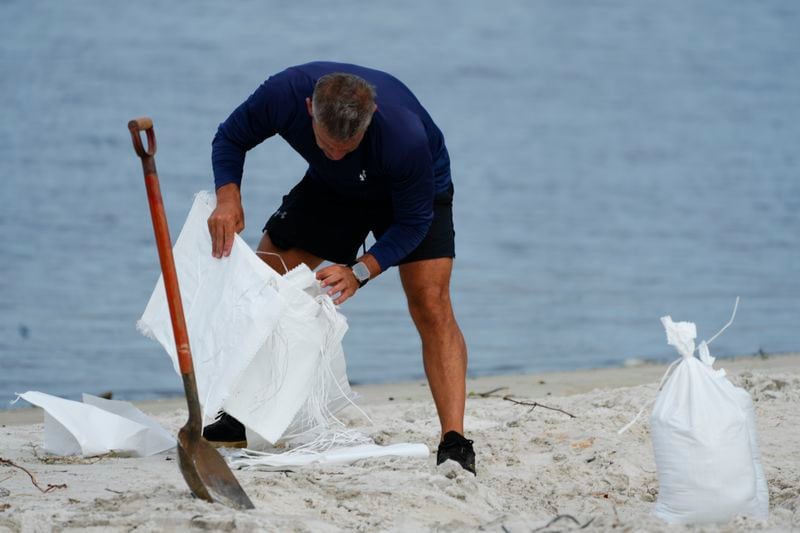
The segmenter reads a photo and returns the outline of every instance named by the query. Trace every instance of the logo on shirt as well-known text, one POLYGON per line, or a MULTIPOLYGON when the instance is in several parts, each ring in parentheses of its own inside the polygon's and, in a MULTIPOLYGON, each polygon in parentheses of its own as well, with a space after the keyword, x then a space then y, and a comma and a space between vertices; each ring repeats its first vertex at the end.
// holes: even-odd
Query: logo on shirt
POLYGON ((359 175, 359 179, 361 182, 365 182, 366 180, 366 170, 362 170, 360 174, 359 175))

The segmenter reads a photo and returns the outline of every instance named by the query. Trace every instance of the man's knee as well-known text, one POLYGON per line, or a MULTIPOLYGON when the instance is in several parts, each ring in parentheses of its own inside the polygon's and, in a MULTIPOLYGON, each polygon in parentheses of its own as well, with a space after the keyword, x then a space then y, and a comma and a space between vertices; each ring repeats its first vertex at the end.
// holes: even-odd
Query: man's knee
POLYGON ((432 286, 419 289, 407 295, 409 312, 418 328, 431 327, 438 327, 452 320, 452 307, 450 297, 449 288, 432 286))

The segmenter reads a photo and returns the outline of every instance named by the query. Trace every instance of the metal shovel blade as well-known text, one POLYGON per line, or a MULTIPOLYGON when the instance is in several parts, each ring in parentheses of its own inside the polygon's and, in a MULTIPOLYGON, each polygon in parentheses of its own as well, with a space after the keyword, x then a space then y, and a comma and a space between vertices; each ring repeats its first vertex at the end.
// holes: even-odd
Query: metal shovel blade
POLYGON ((178 433, 178 453, 181 472, 190 489, 196 496, 209 502, 218 502, 237 509, 253 509, 254 505, 240 485, 222 456, 206 439, 198 435, 190 437, 192 431, 185 426, 178 433))

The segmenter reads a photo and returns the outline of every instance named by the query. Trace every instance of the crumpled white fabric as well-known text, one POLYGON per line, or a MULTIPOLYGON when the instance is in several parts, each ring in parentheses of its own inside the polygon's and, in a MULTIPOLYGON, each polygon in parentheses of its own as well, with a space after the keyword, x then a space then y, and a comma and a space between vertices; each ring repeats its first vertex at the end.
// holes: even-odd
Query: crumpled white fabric
MULTIPOLYGON (((348 403, 352 395, 349 387, 341 342, 347 327, 346 319, 336 310, 329 296, 321 290, 313 272, 303 265, 282 276, 270 269, 237 234, 229 258, 213 258, 207 222, 217 200, 206 191, 198 193, 174 248, 175 261, 187 325, 199 395, 206 423, 210 423, 218 410, 223 409, 266 440, 275 444, 287 431, 300 432, 325 422, 328 416, 348 403)), ((163 282, 160 278, 137 327, 141 332, 161 343, 172 359, 176 372, 180 374, 163 282)))
POLYGON ((114 452, 119 454, 140 457, 152 455, 171 449, 176 446, 176 439, 156 422, 128 402, 108 400, 83 393, 83 403, 65 399, 36 391, 29 391, 17 396, 44 410, 44 439, 43 448, 47 453, 64 456, 78 455, 91 456, 114 452))
POLYGON ((688 322, 674 322, 668 315, 661 319, 666 330, 668 344, 675 346, 681 355, 672 374, 659 393, 651 415, 651 432, 660 488, 653 514, 670 523, 677 524, 724 522, 741 515, 763 520, 768 518, 768 491, 758 448, 754 409, 750 396, 746 391, 733 385, 725 376, 725 371, 712 368, 714 360, 705 341, 698 348, 701 360, 694 358, 696 330, 695 324, 688 322))

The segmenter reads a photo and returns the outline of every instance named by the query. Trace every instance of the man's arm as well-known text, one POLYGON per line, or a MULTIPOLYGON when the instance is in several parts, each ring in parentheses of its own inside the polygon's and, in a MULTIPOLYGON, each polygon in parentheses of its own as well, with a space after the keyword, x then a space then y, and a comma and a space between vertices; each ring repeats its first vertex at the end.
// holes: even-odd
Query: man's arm
MULTIPOLYGON (((427 145, 418 142, 404 153, 398 154, 396 160, 402 163, 394 169, 395 177, 392 187, 392 201, 394 208, 394 222, 370 249, 357 260, 367 265, 371 280, 390 267, 395 265, 418 246, 428 233, 433 217, 433 201, 434 193, 432 161, 427 145)), ((343 265, 331 265, 317 272, 317 279, 321 281, 322 287, 328 287, 328 295, 333 296, 339 294, 334 303, 339 305, 355 294, 359 287, 359 283, 350 267, 343 265)))
POLYGON ((426 138, 420 135, 416 143, 394 157, 395 167, 389 169, 395 177, 392 182, 393 223, 368 251, 379 264, 379 270, 384 271, 397 264, 420 244, 429 231, 433 218, 434 185, 433 164, 426 138))
POLYGON ((246 152, 272 136, 288 127, 295 115, 297 103, 291 89, 291 80, 295 74, 291 68, 271 77, 265 82, 220 125, 212 143, 212 164, 217 192, 217 206, 208 220, 209 229, 212 240, 212 256, 219 258, 229 256, 234 240, 234 235, 244 229, 244 215, 241 201, 240 188, 246 152))

